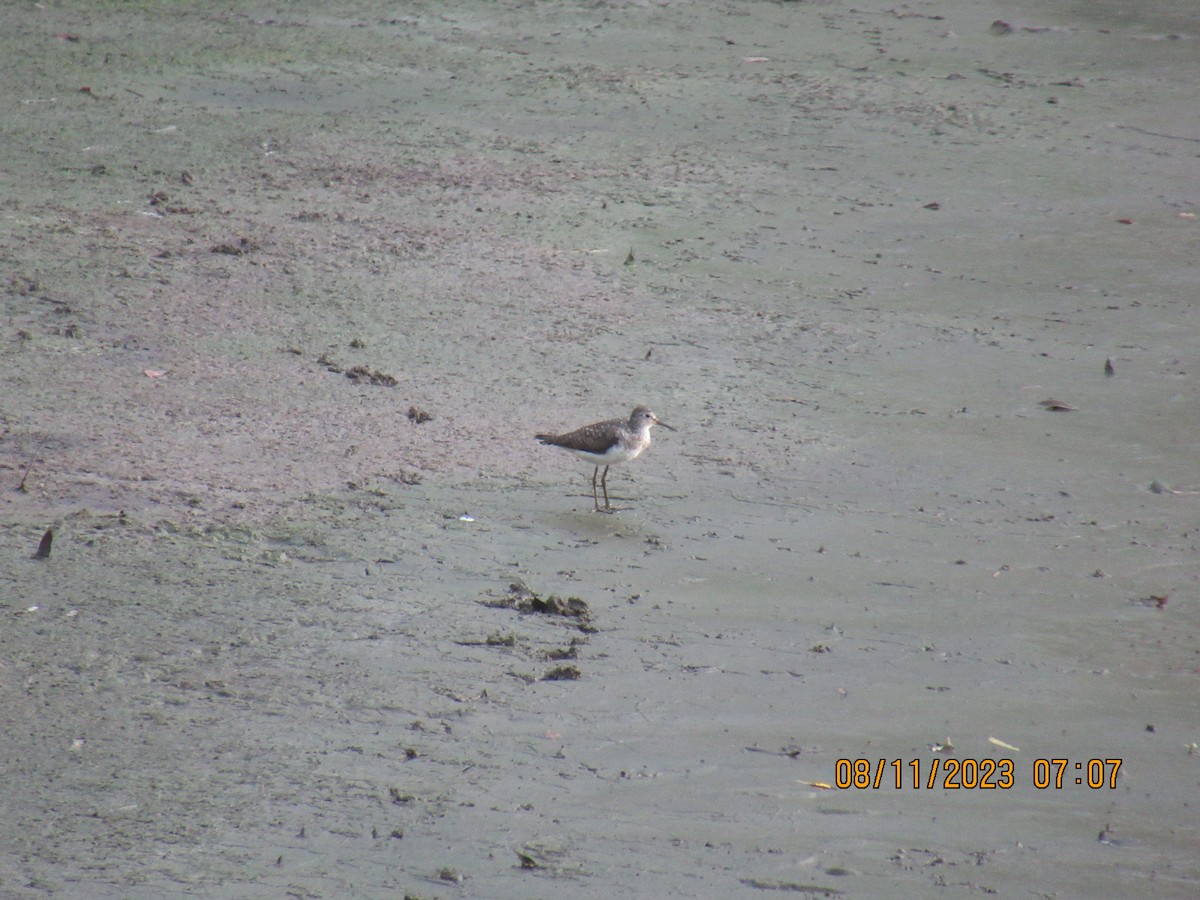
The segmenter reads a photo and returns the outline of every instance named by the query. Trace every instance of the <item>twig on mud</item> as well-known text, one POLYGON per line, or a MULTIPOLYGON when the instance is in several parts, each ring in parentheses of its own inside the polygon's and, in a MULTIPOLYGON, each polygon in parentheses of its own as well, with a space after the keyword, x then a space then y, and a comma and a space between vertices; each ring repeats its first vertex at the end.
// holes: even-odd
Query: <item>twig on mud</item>
POLYGON ((24 472, 21 480, 17 488, 18 491, 23 493, 27 492, 26 483, 27 478, 34 464, 37 460, 37 456, 44 447, 48 439, 44 436, 24 472))

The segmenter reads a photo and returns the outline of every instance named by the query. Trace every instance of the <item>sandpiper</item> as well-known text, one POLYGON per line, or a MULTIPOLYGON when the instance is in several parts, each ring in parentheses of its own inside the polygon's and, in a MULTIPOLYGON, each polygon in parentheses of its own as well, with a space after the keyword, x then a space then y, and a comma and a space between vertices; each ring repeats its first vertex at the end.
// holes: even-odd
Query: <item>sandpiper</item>
POLYGON ((593 497, 596 511, 612 511, 606 484, 608 470, 611 465, 632 461, 651 445, 650 430, 655 425, 660 425, 669 430, 676 430, 663 422, 646 406, 636 406, 627 419, 615 418, 590 424, 565 434, 542 433, 534 436, 541 444, 560 447, 593 464, 595 468, 592 477, 593 497), (599 504, 596 486, 600 466, 605 467, 600 482, 605 498, 603 510, 599 504))

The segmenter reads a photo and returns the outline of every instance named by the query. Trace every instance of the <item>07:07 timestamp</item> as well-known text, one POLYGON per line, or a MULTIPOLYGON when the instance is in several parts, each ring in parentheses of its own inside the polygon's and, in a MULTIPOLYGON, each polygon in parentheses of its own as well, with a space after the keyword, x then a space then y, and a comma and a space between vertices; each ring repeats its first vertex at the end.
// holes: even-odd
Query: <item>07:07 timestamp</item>
MULTIPOLYGON (((1018 786, 1017 766, 1012 759, 934 757, 930 759, 837 759, 835 769, 835 787, 842 789, 880 789, 890 787, 895 789, 992 790, 1008 790, 1018 786)), ((1115 789, 1122 759, 1090 759, 1076 762, 1063 758, 1039 758, 1032 761, 1027 783, 1039 790, 1060 790, 1071 785, 1096 789, 1115 789)))

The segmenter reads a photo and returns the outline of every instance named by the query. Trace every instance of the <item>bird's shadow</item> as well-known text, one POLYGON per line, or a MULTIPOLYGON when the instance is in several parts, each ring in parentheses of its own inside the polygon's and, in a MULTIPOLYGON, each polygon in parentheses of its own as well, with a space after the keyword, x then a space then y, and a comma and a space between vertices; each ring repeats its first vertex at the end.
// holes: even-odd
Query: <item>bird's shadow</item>
POLYGON ((607 537, 618 531, 624 537, 641 535, 643 531, 644 515, 639 514, 642 508, 634 505, 623 505, 615 502, 610 510, 591 508, 590 497, 586 497, 588 503, 572 509, 556 510, 549 515, 549 520, 562 527, 581 532, 589 537, 607 537))

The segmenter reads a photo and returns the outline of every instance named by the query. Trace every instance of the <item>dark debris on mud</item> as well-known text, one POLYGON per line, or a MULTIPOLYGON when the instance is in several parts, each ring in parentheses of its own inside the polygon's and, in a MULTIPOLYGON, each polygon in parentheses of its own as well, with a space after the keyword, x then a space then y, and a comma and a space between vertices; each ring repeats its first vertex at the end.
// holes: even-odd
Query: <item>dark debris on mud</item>
MULTIPOLYGON (((585 601, 578 597, 541 596, 522 584, 512 582, 502 596, 489 596, 479 602, 492 609, 511 609, 526 615, 548 616, 564 625, 576 628, 587 636, 597 631, 591 622, 591 612, 585 601)), ((522 674, 517 676, 529 683, 536 681, 573 681, 583 677, 580 668, 572 662, 579 658, 579 649, 589 641, 587 637, 575 637, 567 645, 538 651, 534 654, 547 662, 556 663, 538 675, 522 674)), ((493 633, 483 641, 470 643, 498 648, 530 650, 525 641, 509 633, 493 633)))
POLYGON ((591 612, 586 602, 576 596, 563 598, 553 594, 543 597, 522 584, 513 583, 508 586, 507 593, 500 597, 489 598, 482 601, 486 606, 493 608, 510 608, 526 614, 536 614, 553 616, 576 620, 576 624, 580 631, 587 633, 594 633, 596 629, 591 623, 591 612))

